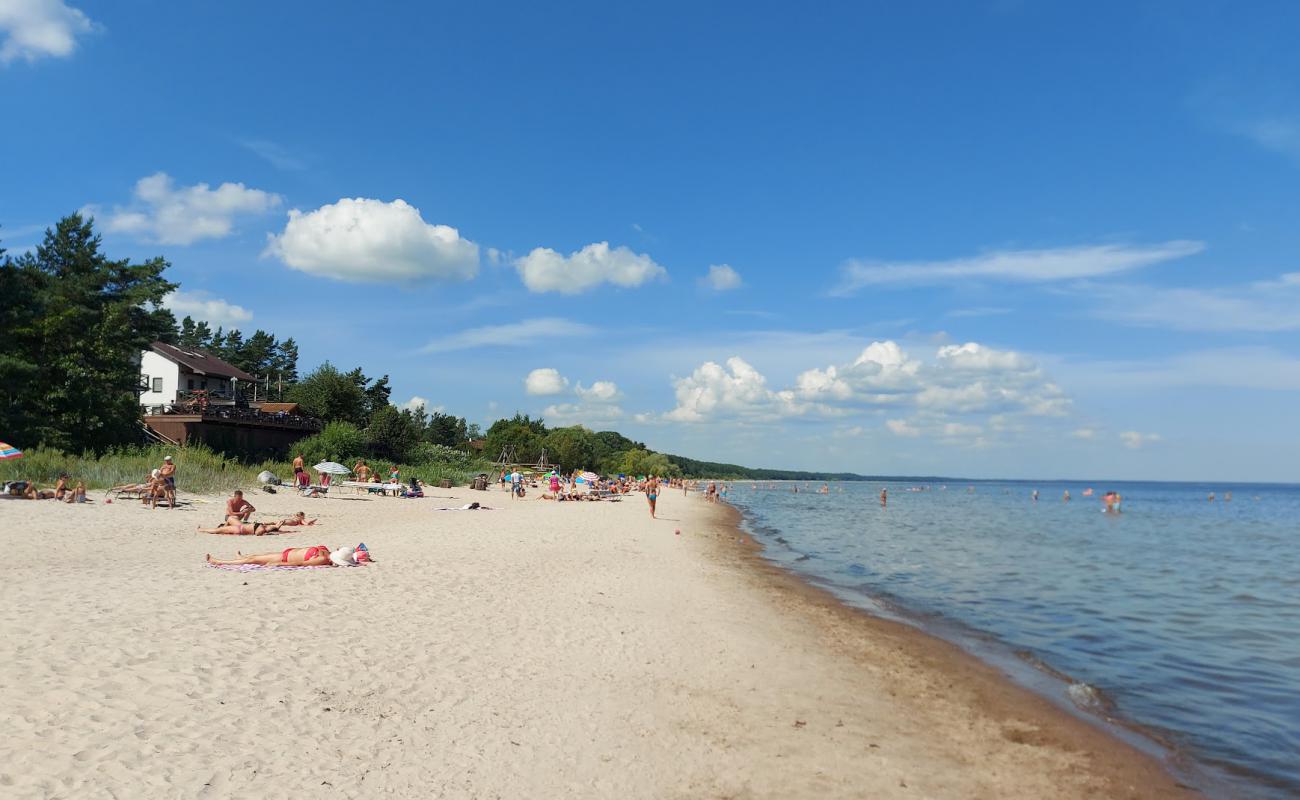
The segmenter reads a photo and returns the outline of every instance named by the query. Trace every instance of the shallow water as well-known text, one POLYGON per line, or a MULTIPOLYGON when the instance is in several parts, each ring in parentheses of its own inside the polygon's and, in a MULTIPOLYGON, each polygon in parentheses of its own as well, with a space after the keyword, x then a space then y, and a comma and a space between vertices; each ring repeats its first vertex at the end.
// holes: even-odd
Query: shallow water
POLYGON ((751 532, 766 546, 767 557, 872 608, 896 608, 909 620, 956 639, 991 638, 1032 665, 1069 676, 1058 692, 1082 708, 1135 723, 1192 760, 1213 794, 1265 798, 1300 797, 1300 486, 1118 483, 1094 484, 1096 497, 1081 497, 1087 483, 968 482, 930 485, 928 491, 906 491, 915 484, 891 482, 831 484, 829 495, 816 494, 817 484, 762 484, 732 483, 728 499, 744 512, 751 532), (1100 495, 1113 488, 1123 495, 1122 515, 1101 514, 1100 495), (889 488, 888 507, 879 506, 880 488, 889 488), (1066 488, 1074 497, 1068 504, 1060 500, 1066 488))

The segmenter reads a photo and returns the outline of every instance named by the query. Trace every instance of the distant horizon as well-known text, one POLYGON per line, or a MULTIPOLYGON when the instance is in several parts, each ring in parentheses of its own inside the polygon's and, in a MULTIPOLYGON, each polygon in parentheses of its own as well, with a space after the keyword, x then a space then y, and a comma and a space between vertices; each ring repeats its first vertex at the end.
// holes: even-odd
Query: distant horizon
POLYGON ((15 257, 40 244, 43 231, 71 212, 91 217, 111 259, 168 259, 166 308, 212 325, 296 339, 304 372, 326 360, 390 379, 394 405, 447 410, 481 425, 517 409, 555 424, 615 430, 664 452, 705 451, 720 463, 817 463, 840 473, 868 463, 885 474, 1120 474, 1186 482, 1201 474, 1300 482, 1300 228, 1293 223, 1300 158, 1300 5, 1253 11, 1210 5, 985 3, 944 7, 833 5, 794 15, 725 4, 659 3, 649 10, 581 1, 558 8, 508 2, 504 8, 409 6, 374 14, 344 3, 235 3, 216 16, 198 7, 33 0, 0 17, 0 71, 13 124, 0 132, 9 189, 0 198, 0 245, 15 257))

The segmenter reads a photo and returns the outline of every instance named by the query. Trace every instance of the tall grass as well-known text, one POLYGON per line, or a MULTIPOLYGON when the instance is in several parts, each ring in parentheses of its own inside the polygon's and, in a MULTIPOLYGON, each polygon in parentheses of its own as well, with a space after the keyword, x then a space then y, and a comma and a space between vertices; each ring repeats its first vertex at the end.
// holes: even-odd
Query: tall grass
MULTIPOLYGON (((100 456, 68 454, 56 449, 40 447, 25 452, 23 458, 0 461, 0 481, 29 480, 45 489, 66 472, 73 481, 84 481, 89 490, 106 489, 113 486, 144 481, 152 470, 162 464, 164 456, 171 455, 177 467, 177 488, 183 493, 217 494, 256 487, 258 473, 268 469, 287 483, 293 478, 289 461, 271 461, 253 464, 238 461, 201 445, 178 447, 155 445, 112 450, 100 456)), ((488 462, 461 456, 397 466, 404 482, 415 476, 434 486, 443 479, 450 479, 454 485, 467 484, 474 475, 489 469, 488 462)), ((370 460, 372 466, 385 478, 390 464, 370 460)), ((350 468, 356 459, 347 459, 342 462, 350 468)))

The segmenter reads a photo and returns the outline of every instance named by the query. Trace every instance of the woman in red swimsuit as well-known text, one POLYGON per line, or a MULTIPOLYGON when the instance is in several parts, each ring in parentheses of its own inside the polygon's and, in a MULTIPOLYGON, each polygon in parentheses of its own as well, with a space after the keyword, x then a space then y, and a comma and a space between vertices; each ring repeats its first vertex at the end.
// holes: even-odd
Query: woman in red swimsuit
POLYGON ((267 553, 244 556, 236 559, 222 560, 212 558, 210 554, 206 557, 207 562, 219 566, 252 564, 270 566, 325 566, 331 564, 329 546, 321 546, 291 548, 275 553, 267 553))

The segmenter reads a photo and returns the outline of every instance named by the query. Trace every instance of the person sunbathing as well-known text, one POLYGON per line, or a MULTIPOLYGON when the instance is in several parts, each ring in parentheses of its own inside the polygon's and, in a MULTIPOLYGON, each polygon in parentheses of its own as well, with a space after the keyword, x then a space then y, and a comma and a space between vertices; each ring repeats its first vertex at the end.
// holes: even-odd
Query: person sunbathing
POLYGON ((240 565, 287 566, 326 566, 331 564, 329 547, 321 545, 309 547, 289 548, 280 552, 256 554, 225 560, 214 559, 209 553, 206 557, 206 562, 217 566, 240 565))
POLYGON ((16 498, 33 500, 54 498, 54 491, 38 490, 32 482, 19 480, 5 484, 5 494, 11 497, 16 498))
POLYGON ((54 488, 54 499, 59 500, 63 500, 65 496, 70 490, 68 486, 69 477, 65 472, 59 476, 54 488))
POLYGON ((198 527, 197 531, 201 533, 229 535, 253 535, 260 536, 270 533, 278 532, 281 528, 282 523, 278 522, 268 523, 249 523, 241 521, 238 517, 230 516, 223 525, 213 528, 198 527))
POLYGON ((295 515, 280 521, 279 525, 283 527, 294 526, 311 526, 317 523, 318 519, 307 520, 305 512, 300 511, 295 515))

